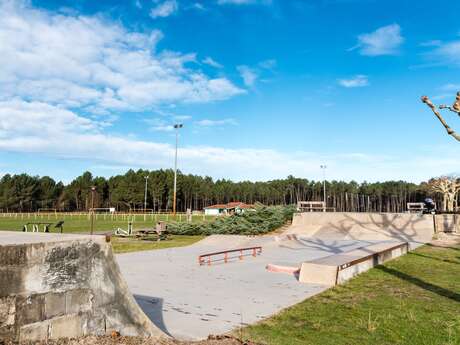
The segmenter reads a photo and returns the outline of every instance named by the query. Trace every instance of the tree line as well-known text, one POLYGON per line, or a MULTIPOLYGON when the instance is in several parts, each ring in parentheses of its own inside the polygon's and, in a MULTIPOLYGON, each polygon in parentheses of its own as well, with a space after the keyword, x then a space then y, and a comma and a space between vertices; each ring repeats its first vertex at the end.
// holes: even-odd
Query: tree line
MULTIPOLYGON (((145 185, 147 180, 147 209, 152 209, 156 212, 172 211, 174 170, 160 170, 150 171, 142 170, 129 170, 125 174, 113 176, 109 178, 93 176, 90 172, 85 172, 67 184, 46 176, 41 177, 24 174, 11 175, 7 174, 0 179, 0 212, 32 212, 47 209, 55 209, 65 211, 86 211, 93 207, 104 208, 115 207, 117 211, 132 211, 144 209, 145 185), (93 195, 91 189, 94 185, 95 190, 93 195)), ((177 187, 177 210, 184 213, 187 209, 200 210, 209 205, 239 201, 251 204, 259 202, 265 205, 286 205, 295 204, 299 201, 323 201, 323 182, 290 176, 286 178, 263 182, 253 182, 247 181, 235 182, 224 179, 215 180, 210 177, 179 173, 177 187)), ((429 188, 429 183, 416 184, 402 181, 392 181, 371 183, 363 182, 326 181, 327 207, 335 207, 337 211, 356 212, 405 212, 407 202, 421 202, 427 197, 432 197, 440 206, 444 201, 442 194, 429 188)))

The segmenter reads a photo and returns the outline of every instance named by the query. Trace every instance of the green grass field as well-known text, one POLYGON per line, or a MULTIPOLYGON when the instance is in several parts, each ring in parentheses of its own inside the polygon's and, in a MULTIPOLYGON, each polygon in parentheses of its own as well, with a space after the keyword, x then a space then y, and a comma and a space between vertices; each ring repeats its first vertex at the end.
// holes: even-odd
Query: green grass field
POLYGON ((405 256, 373 269, 353 279, 344 285, 336 287, 296 305, 265 321, 242 330, 244 338, 257 342, 273 345, 344 345, 365 344, 394 345, 399 344, 422 345, 449 345, 460 344, 460 246, 445 248, 427 245, 405 256))
MULTIPOLYGON (((88 214, 72 214, 68 213, 64 214, 49 214, 27 213, 21 214, 0 214, 0 230, 21 231, 24 224, 35 222, 48 222, 53 224, 50 230, 53 232, 59 231, 53 227, 60 220, 64 220, 64 233, 90 233, 90 219, 88 214)), ((139 229, 152 229, 158 221, 177 221, 184 222, 187 220, 185 214, 177 214, 175 217, 170 214, 163 214, 131 215, 117 214, 113 215, 107 214, 95 214, 94 232, 109 232, 118 228, 127 229, 128 225, 128 221, 132 220, 134 230, 139 229)), ((216 218, 214 216, 192 215, 192 222, 210 221, 216 218)), ((42 231, 42 225, 39 230, 42 231)))
POLYGON ((133 239, 127 238, 122 238, 112 237, 112 246, 115 253, 125 253, 139 251, 161 249, 176 247, 180 247, 190 245, 204 238, 204 236, 192 236, 176 235, 172 235, 166 240, 158 241, 133 239))

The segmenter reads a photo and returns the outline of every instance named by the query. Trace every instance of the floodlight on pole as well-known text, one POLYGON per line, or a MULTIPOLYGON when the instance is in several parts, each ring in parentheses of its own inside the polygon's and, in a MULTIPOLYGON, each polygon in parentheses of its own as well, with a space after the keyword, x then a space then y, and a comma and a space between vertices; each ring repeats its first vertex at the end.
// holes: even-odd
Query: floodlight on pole
POLYGON ((325 206, 327 206, 326 189, 326 170, 327 166, 325 165, 320 165, 321 170, 322 168, 323 174, 323 200, 325 204, 325 206))
POLYGON ((174 217, 176 214, 176 206, 177 186, 177 163, 178 145, 179 129, 183 127, 183 124, 175 124, 174 126, 176 138, 175 147, 175 154, 174 173, 174 181, 173 200, 173 211, 174 217))
POLYGON ((145 185, 144 202, 144 212, 146 212, 147 206, 147 195, 148 183, 149 175, 145 175, 147 176, 144 176, 145 180, 145 185))

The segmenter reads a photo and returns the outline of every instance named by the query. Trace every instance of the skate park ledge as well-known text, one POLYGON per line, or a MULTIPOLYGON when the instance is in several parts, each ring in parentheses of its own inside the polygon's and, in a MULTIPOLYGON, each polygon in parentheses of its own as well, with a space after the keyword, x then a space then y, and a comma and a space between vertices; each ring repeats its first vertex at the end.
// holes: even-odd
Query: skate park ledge
POLYGON ((308 283, 332 286, 343 283, 357 275, 385 262, 403 255, 407 253, 410 245, 406 242, 390 242, 388 243, 380 243, 367 246, 341 254, 326 257, 302 263, 299 272, 299 281, 303 283, 308 283))

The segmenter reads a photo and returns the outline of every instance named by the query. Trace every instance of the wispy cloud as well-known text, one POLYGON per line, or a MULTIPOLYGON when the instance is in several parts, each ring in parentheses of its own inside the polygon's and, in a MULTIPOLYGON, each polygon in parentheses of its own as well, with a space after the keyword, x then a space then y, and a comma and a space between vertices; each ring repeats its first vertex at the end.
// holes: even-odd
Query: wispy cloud
POLYGON ((364 87, 369 85, 368 77, 365 75, 357 75, 353 77, 348 79, 339 79, 338 82, 341 86, 348 88, 364 87))
POLYGON ((266 69, 273 70, 277 65, 277 60, 275 59, 270 59, 259 62, 259 65, 261 68, 266 69))
POLYGON ((202 60, 203 63, 213 67, 216 68, 223 68, 223 65, 222 65, 210 57, 206 57, 206 58, 202 60))
POLYGON ((151 18, 163 17, 167 17, 177 12, 178 8, 178 4, 176 0, 167 0, 162 2, 156 1, 156 3, 158 3, 155 7, 151 9, 150 14, 151 18))
POLYGON ((245 85, 249 87, 253 87, 258 77, 258 74, 256 70, 246 65, 241 65, 236 67, 241 76, 245 85))
POLYGON ((196 121, 195 124, 202 127, 211 127, 227 125, 236 125, 238 124, 236 120, 232 118, 226 118, 228 119, 217 120, 203 119, 205 120, 196 121))
POLYGON ((243 80, 244 84, 248 87, 253 87, 260 76, 267 72, 267 71, 273 73, 277 65, 277 59, 269 59, 260 62, 252 68, 252 66, 244 65, 237 66, 237 70, 240 74, 240 75, 243 80))
POLYGON ((268 5, 272 4, 272 0, 217 0, 217 3, 221 5, 229 4, 236 5, 246 5, 255 4, 268 5))
POLYGON ((190 9, 200 10, 202 11, 206 10, 206 7, 201 3, 196 2, 192 4, 187 8, 190 9))
POLYGON ((442 43, 426 55, 428 58, 434 61, 439 64, 453 65, 460 66, 460 41, 453 41, 449 42, 442 43))
POLYGON ((393 24, 387 26, 381 27, 370 33, 365 33, 358 36, 358 43, 354 47, 348 50, 353 50, 358 49, 361 55, 371 56, 390 55, 394 55, 399 53, 399 49, 404 41, 404 39, 401 34, 401 27, 397 24, 393 24))
POLYGON ((436 47, 442 45, 442 41, 438 40, 431 40, 429 41, 425 41, 421 43, 420 44, 421 47, 436 47))

